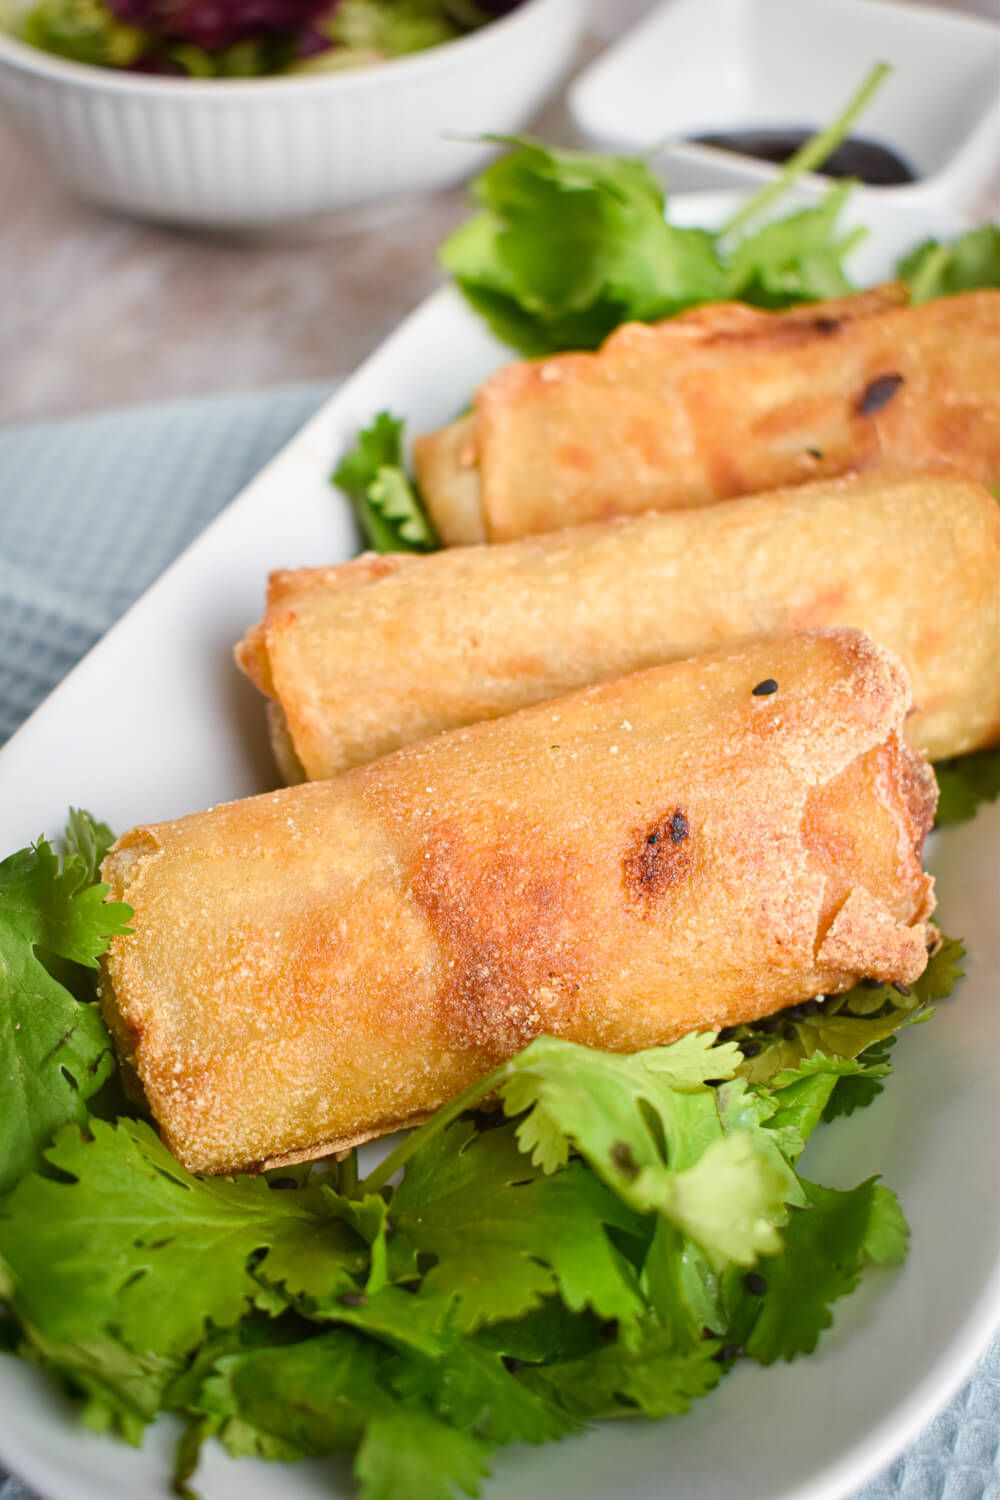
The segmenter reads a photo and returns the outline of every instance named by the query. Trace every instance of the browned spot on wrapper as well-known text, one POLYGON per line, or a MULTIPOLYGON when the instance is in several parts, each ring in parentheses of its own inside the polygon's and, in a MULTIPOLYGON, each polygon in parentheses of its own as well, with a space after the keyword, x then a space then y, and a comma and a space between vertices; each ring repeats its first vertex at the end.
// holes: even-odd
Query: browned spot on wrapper
POLYGON ((623 882, 628 896, 650 908, 654 902, 686 877, 693 863, 693 850, 690 826, 686 812, 681 808, 673 808, 647 827, 635 830, 623 861, 623 882))
POLYGON ((589 922, 572 871, 572 851, 546 849, 530 831, 513 825, 493 830, 490 839, 474 847, 456 824, 445 824, 428 836, 412 885, 413 895, 434 926, 450 968, 440 1000, 443 1026, 454 1046, 477 1049, 498 1060, 510 1056, 543 1031, 557 1031, 559 1019, 572 1005, 586 971, 586 954, 579 937, 589 922))

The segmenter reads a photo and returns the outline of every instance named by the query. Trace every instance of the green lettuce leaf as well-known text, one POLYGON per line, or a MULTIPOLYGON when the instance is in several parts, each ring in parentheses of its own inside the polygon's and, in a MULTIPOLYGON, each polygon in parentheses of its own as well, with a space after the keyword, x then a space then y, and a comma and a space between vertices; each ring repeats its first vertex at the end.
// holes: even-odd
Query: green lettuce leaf
POLYGON ((142 32, 122 24, 101 0, 42 0, 15 23, 14 30, 23 41, 44 51, 81 63, 102 67, 126 68, 140 57, 145 48, 147 39, 142 32))

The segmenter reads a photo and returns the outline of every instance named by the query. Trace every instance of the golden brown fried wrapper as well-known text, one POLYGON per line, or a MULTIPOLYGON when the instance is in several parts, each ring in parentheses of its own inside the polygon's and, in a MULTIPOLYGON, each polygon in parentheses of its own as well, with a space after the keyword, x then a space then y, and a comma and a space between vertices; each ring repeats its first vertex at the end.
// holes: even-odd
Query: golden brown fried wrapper
POLYGON ((768 313, 733 304, 710 305, 658 325, 626 324, 596 353, 577 353, 505 366, 478 389, 474 414, 415 443, 416 471, 436 528, 446 543, 494 542, 622 515, 689 506, 885 465, 914 468, 946 464, 989 485, 1000 480, 1000 291, 977 291, 915 307, 899 306, 897 287, 782 313, 768 313))
POLYGON ((924 970, 932 885, 920 864, 936 796, 932 773, 901 736, 909 692, 899 663, 856 631, 783 638, 640 673, 408 748, 327 782, 308 784, 125 834, 102 867, 113 898, 133 905, 132 933, 112 939, 100 980, 104 1011, 123 1059, 139 1080, 168 1145, 192 1170, 222 1172, 318 1156, 418 1120, 541 1032, 625 1052, 760 1015, 869 976, 909 982, 924 970), (768 678, 778 685, 766 696, 753 691, 768 678))
POLYGON ((898 654, 909 675, 915 705, 906 729, 911 742, 937 760, 1000 740, 1000 506, 982 486, 948 473, 904 475, 872 473, 705 507, 601 523, 498 545, 451 549, 428 556, 362 557, 335 567, 273 573, 265 617, 236 649, 240 665, 269 697, 274 745, 287 780, 321 779, 432 734, 500 715, 592 682, 748 639, 832 625, 855 626, 898 654))

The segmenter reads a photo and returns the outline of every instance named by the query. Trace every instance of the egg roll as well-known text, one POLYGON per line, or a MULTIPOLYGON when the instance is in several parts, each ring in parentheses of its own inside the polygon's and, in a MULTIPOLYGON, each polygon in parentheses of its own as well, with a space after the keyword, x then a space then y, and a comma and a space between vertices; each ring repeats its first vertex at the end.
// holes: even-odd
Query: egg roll
POLYGON ((450 549, 431 555, 364 556, 332 567, 276 572, 270 578, 266 613, 237 648, 237 661, 269 699, 272 740, 285 780, 321 779, 443 730, 502 715, 570 689, 747 639, 839 624, 860 628, 899 655, 910 677, 914 706, 906 730, 913 744, 939 759, 1000 741, 1000 506, 982 486, 949 473, 894 475, 875 472, 685 511, 652 513, 489 546, 450 549))
POLYGON ((574 353, 508 365, 477 390, 473 414, 415 443, 414 458, 418 478, 437 531, 447 545, 500 541, 621 515, 698 505, 856 470, 946 464, 989 485, 1000 479, 1000 291, 976 291, 914 307, 898 305, 892 290, 773 314, 731 304, 712 305, 655 325, 624 324, 597 353, 574 353))
POLYGON ((221 1173, 314 1158, 419 1120, 542 1032, 605 1049, 630 1051, 769 1013, 868 976, 910 982, 925 968, 933 890, 920 859, 936 800, 933 773, 901 735, 910 693, 898 661, 859 632, 837 631, 777 639, 640 672, 418 744, 324 782, 309 783, 124 834, 102 865, 113 898, 134 907, 130 933, 112 939, 99 980, 104 1012, 127 1071, 139 1082, 168 1147, 193 1171, 221 1173))

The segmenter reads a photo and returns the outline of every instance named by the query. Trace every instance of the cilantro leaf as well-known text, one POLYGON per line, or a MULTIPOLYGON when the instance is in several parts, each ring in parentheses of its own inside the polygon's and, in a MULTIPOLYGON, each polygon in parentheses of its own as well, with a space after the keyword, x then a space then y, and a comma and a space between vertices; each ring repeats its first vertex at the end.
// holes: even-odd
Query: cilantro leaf
POLYGON ((899 1264, 906 1254, 908 1230, 894 1194, 872 1178, 846 1193, 804 1182, 809 1205, 791 1211, 781 1253, 761 1261, 757 1270, 767 1289, 761 1295, 751 1290, 744 1279, 730 1276, 727 1291, 733 1308, 732 1337, 763 1365, 813 1352, 821 1332, 832 1324, 831 1303, 856 1288, 865 1264, 899 1264))
POLYGON ((691 1096, 698 1095, 694 1110, 708 1106, 714 1114, 714 1097, 706 1088, 706 1080, 731 1077, 741 1061, 737 1046, 717 1044, 713 1033, 692 1033, 674 1044, 629 1055, 607 1054, 548 1036, 539 1037, 512 1062, 500 1092, 507 1115, 524 1115, 516 1129, 520 1146, 547 1173, 566 1163, 572 1148, 578 1149, 615 1191, 624 1191, 642 1168, 662 1165, 659 1136, 664 1133, 670 1162, 678 1167, 695 1160, 689 1135, 691 1096))
POLYGON ((485 169, 473 187, 483 211, 454 233, 441 247, 440 258, 463 292, 500 337, 532 356, 568 348, 597 348, 615 327, 631 318, 661 318, 699 301, 716 300, 726 294, 726 278, 711 235, 670 225, 666 220, 662 190, 644 161, 558 150, 524 138, 507 140, 513 150, 485 169))
POLYGON ((98 884, 100 877, 100 867, 115 840, 115 835, 108 824, 98 821, 87 810, 70 808, 63 842, 67 856, 77 856, 83 863, 86 875, 86 885, 98 884))
POLYGON ((375 1417, 367 1426, 355 1459, 355 1473, 360 1482, 358 1500, 398 1500, 404 1496, 422 1500, 450 1500, 459 1492, 470 1497, 480 1494, 482 1480, 488 1473, 486 1444, 469 1434, 435 1421, 428 1413, 400 1408, 375 1417))
POLYGON ((746 1132, 738 1132, 712 1143, 692 1166, 682 1172, 656 1173, 647 1168, 640 1173, 635 1187, 651 1208, 668 1217, 703 1250, 712 1263, 752 1265, 760 1255, 773 1252, 782 1241, 777 1226, 786 1220, 790 1177, 746 1132))
POLYGON ((728 297, 767 308, 781 309, 798 302, 838 297, 853 290, 843 267, 844 258, 856 242, 856 234, 844 234, 839 228, 840 216, 853 185, 847 181, 830 189, 820 203, 767 224, 738 243, 730 257, 728 297))
POLYGON ((937 763, 934 768, 939 788, 939 798, 936 815, 936 826, 952 826, 971 819, 982 804, 993 802, 1000 796, 1000 748, 994 748, 937 763))
POLYGON ((741 1058, 733 1044, 715 1044, 714 1034, 691 1034, 670 1046, 649 1049, 631 1056, 610 1056, 549 1037, 539 1038, 514 1061, 499 1092, 507 1113, 525 1113, 517 1127, 519 1144, 544 1170, 552 1171, 566 1161, 570 1148, 576 1148, 619 1197, 641 1211, 653 1210, 672 1218, 713 1258, 751 1263, 757 1255, 779 1243, 775 1226, 784 1216, 784 1200, 794 1189, 794 1177, 756 1134, 757 1120, 742 1121, 747 1128, 726 1137, 717 1094, 706 1080, 731 1077, 741 1058))
POLYGON ((722 1371, 715 1359, 717 1344, 705 1341, 679 1349, 672 1333, 651 1320, 644 1327, 642 1340, 634 1347, 626 1347, 619 1340, 581 1359, 525 1371, 523 1379, 531 1389, 553 1393, 578 1417, 601 1417, 642 1414, 655 1419, 687 1412, 692 1401, 708 1393, 718 1382, 722 1371))
POLYGON ((934 298, 982 288, 1000 287, 1000 225, 983 225, 965 233, 949 243, 928 239, 916 247, 898 262, 897 274, 909 283, 912 303, 920 303, 934 298))
POLYGON ((344 490, 352 501, 358 521, 369 544, 379 553, 434 551, 439 545, 414 484, 407 476, 402 441, 404 422, 383 410, 359 433, 354 446, 339 463, 331 481, 344 490))
POLYGON ((348 1329, 336 1329, 284 1347, 264 1347, 222 1356, 202 1387, 197 1407, 217 1426, 221 1440, 231 1455, 290 1460, 307 1456, 321 1456, 357 1447, 355 1470, 361 1483, 361 1495, 371 1500, 407 1495, 450 1500, 456 1488, 474 1495, 486 1470, 487 1445, 473 1436, 446 1426, 426 1406, 404 1407, 386 1382, 393 1357, 348 1329))
POLYGON ((843 263, 857 236, 841 234, 836 224, 851 185, 836 186, 820 203, 747 235, 744 227, 764 214, 803 172, 817 168, 836 149, 889 70, 877 64, 837 119, 802 148, 778 179, 744 204, 738 215, 717 234, 670 224, 661 186, 645 160, 558 150, 525 137, 490 137, 512 148, 477 177, 473 190, 481 211, 444 241, 439 258, 469 302, 501 338, 525 355, 536 356, 568 349, 596 349, 621 322, 660 320, 697 305, 738 297, 765 307, 785 307, 801 301, 836 296, 850 289, 843 263))
POLYGON ((113 1335, 135 1353, 173 1356, 185 1353, 203 1341, 208 1323, 227 1327, 247 1313, 260 1288, 253 1271, 294 1293, 329 1294, 337 1285, 354 1286, 348 1273, 365 1266, 364 1246, 340 1222, 334 1194, 319 1186, 281 1192, 260 1179, 197 1179, 183 1169, 144 1121, 90 1122, 90 1139, 71 1125, 60 1132, 45 1158, 61 1176, 29 1175, 0 1208, 0 1256, 13 1281, 13 1306, 25 1324, 51 1340, 82 1345, 113 1335))
POLYGON ((218 1424, 220 1438, 230 1455, 290 1460, 307 1456, 319 1456, 354 1447, 374 1414, 391 1411, 396 1402, 379 1377, 388 1359, 383 1350, 347 1329, 335 1329, 285 1346, 253 1348, 237 1354, 224 1354, 203 1384, 196 1408, 218 1424))
POLYGON ((437 1362, 410 1360, 393 1380, 393 1388, 408 1405, 420 1399, 430 1404, 439 1416, 462 1430, 478 1434, 499 1445, 519 1441, 535 1444, 556 1440, 580 1428, 580 1422, 542 1388, 526 1385, 509 1369, 502 1354, 468 1339, 456 1342, 451 1350, 437 1362))
POLYGON ((855 1060, 857 1072, 842 1066, 822 1112, 822 1119, 827 1122, 841 1116, 849 1116, 859 1109, 867 1107, 882 1091, 885 1079, 892 1071, 889 1056, 898 1039, 893 1036, 874 1043, 863 1051, 855 1060))
MULTIPOLYGON (((845 1059, 856 1058, 877 1043, 881 1043, 905 1027, 928 1018, 932 1002, 948 996, 963 973, 961 966, 965 946, 958 940, 943 938, 921 977, 902 993, 891 985, 861 985, 826 1000, 788 1009, 774 1017, 733 1029, 731 1036, 745 1051, 740 1073, 752 1083, 772 1083, 778 1074, 797 1067, 816 1055, 845 1059)), ((886 1065, 883 1056, 876 1066, 886 1065)))
POLYGON ((44 964, 42 954, 93 969, 112 935, 126 931, 131 909, 120 903, 105 903, 106 886, 91 883, 88 863, 80 853, 68 852, 61 863, 49 843, 41 838, 36 845, 19 851, 0 863, 0 1116, 4 1123, 0 1154, 0 1195, 41 1160, 41 1151, 59 1125, 86 1120, 86 1100, 96 1092, 114 1069, 110 1041, 95 1004, 78 1001, 44 964))
POLYGON ((577 1162, 554 1177, 543 1177, 520 1152, 511 1126, 479 1132, 467 1120, 452 1126, 414 1157, 392 1201, 391 1214, 398 1235, 422 1255, 435 1257, 436 1263, 423 1280, 421 1294, 457 1327, 470 1331, 490 1322, 520 1316, 556 1292, 572 1311, 590 1307, 602 1317, 633 1323, 642 1310, 641 1298, 626 1265, 607 1236, 607 1227, 640 1234, 634 1215, 577 1162))

